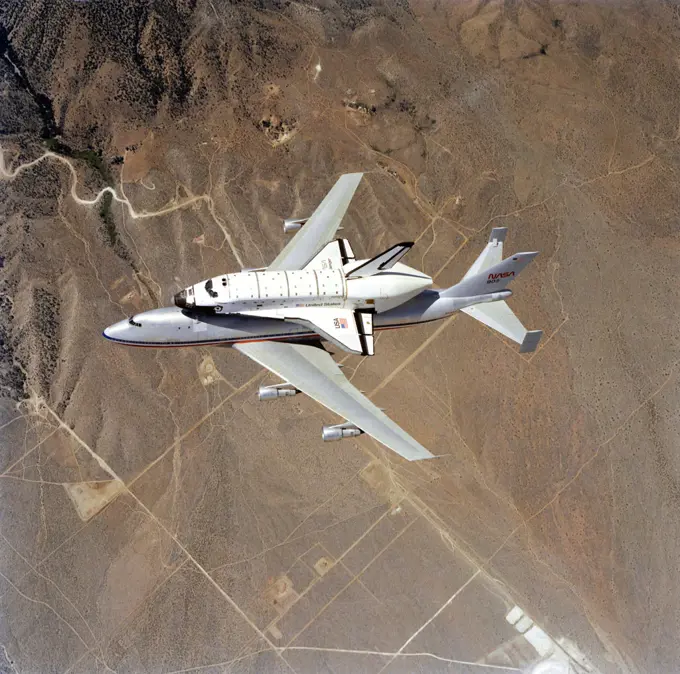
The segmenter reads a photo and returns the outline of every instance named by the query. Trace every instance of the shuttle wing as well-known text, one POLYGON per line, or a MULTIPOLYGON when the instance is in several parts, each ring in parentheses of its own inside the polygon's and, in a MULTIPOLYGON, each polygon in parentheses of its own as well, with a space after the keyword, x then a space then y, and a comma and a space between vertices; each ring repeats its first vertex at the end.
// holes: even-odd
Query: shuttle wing
POLYGON ((304 268, 319 252, 322 248, 332 240, 348 208, 352 198, 364 173, 343 174, 301 229, 267 268, 271 271, 300 270, 304 268))
POLYGON ((305 344, 265 341, 234 344, 235 348, 329 409, 353 424, 404 458, 410 461, 433 458, 432 454, 409 435, 353 386, 343 374, 328 352, 318 347, 305 344))
POLYGON ((374 355, 373 318, 371 313, 342 308, 301 307, 296 309, 285 309, 277 311, 279 315, 283 315, 285 320, 293 321, 306 326, 340 348, 351 353, 362 355, 374 355))
POLYGON ((354 261, 355 257, 348 239, 337 239, 324 246, 320 251, 304 268, 306 270, 338 270, 342 269, 344 265, 354 261))

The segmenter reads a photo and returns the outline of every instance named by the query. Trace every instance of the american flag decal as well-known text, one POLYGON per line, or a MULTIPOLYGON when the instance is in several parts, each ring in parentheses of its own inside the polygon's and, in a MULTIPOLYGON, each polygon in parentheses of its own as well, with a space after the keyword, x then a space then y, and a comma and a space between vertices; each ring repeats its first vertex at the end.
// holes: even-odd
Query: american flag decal
POLYGON ((348 323, 346 319, 342 318, 335 318, 334 321, 334 325, 336 329, 347 329, 348 327, 348 323))

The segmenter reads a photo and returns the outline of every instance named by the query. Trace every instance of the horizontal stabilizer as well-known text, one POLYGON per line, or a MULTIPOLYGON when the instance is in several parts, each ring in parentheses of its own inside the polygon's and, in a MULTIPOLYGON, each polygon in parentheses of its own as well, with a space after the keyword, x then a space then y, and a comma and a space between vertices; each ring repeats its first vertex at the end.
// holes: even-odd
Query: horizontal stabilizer
POLYGON ((527 331, 520 321, 504 300, 474 305, 463 308, 462 311, 480 322, 521 345, 520 352, 530 352, 535 350, 542 335, 542 330, 527 331))
POLYGON ((414 244, 413 242, 404 242, 393 246, 386 251, 353 269, 347 273, 347 279, 368 277, 391 268, 409 251, 414 244))
POLYGON ((536 330, 532 331, 527 331, 524 339, 520 347, 520 353, 534 352, 536 349, 541 338, 543 334, 543 330, 536 330))
POLYGON ((502 261, 473 276, 466 277, 459 283, 441 292, 441 297, 470 297, 504 290, 507 286, 538 254, 537 252, 522 252, 509 257, 502 261))

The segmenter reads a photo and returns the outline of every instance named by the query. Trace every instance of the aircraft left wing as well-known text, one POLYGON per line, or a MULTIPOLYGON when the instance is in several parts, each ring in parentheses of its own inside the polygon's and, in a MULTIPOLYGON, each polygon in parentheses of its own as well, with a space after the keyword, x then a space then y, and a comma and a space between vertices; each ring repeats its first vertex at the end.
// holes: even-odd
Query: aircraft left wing
POLYGON ((259 342, 246 342, 235 344, 235 348, 280 377, 285 381, 353 424, 410 462, 435 457, 401 428, 353 386, 343 374, 328 352, 314 345, 267 341, 259 342))
POLYGON ((352 198, 364 173, 343 174, 301 229, 285 247, 267 269, 271 271, 299 270, 304 268, 334 236, 348 208, 352 198))

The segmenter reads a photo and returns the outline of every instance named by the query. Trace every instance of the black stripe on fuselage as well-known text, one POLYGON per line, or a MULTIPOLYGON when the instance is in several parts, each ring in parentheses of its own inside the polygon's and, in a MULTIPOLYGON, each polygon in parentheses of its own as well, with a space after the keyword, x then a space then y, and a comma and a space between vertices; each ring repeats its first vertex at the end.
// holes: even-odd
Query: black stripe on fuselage
POLYGON ((419 274, 413 274, 402 272, 386 271, 382 271, 372 275, 372 277, 385 276, 401 276, 411 278, 415 278, 425 280, 429 279, 429 277, 419 274))
MULTIPOLYGON (((103 332, 102 334, 107 340, 117 343, 131 346, 164 348, 165 347, 200 346, 227 344, 231 344, 241 342, 255 342, 286 339, 290 341, 316 339, 323 339, 319 334, 311 333, 283 333, 271 335, 266 335, 242 337, 227 339, 198 341, 192 342, 144 342, 116 339, 106 336, 103 332)), ((440 318, 423 321, 393 324, 378 327, 374 327, 374 331, 379 330, 393 329, 418 325, 441 320, 440 318)))
POLYGON ((255 341, 263 341, 281 339, 288 339, 292 340, 299 339, 308 339, 318 337, 317 333, 285 333, 262 336, 255 335, 246 337, 228 338, 214 340, 171 342, 148 342, 118 339, 109 337, 104 333, 101 334, 108 340, 117 343, 134 346, 156 346, 160 347, 173 346, 193 346, 223 344, 231 343, 255 341))

